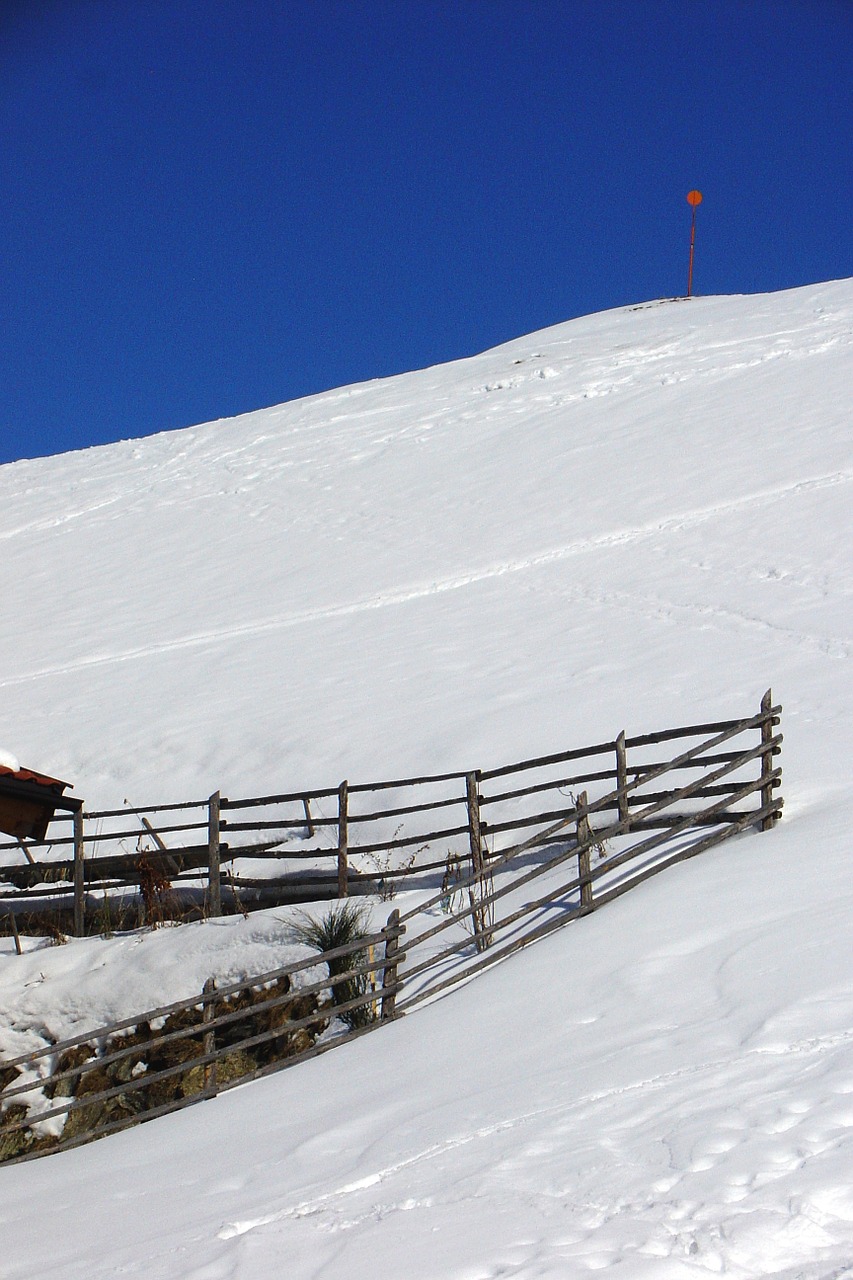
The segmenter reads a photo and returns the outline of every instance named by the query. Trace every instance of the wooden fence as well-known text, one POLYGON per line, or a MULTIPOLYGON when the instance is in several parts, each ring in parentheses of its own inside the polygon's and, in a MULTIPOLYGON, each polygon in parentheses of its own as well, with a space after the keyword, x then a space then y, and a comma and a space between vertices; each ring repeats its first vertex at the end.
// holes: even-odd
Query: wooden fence
MULTIPOLYGON (((0 919, 52 912, 76 936, 144 922, 161 910, 190 917, 371 893, 387 899, 404 887, 438 888, 450 868, 461 862, 477 877, 490 860, 526 831, 573 818, 578 790, 605 790, 592 809, 600 822, 613 813, 626 822, 637 805, 648 811, 632 815, 632 830, 668 829, 680 821, 674 800, 649 812, 648 771, 661 763, 660 752, 675 741, 720 732, 732 738, 770 720, 725 721, 630 737, 621 732, 615 740, 498 768, 368 783, 343 782, 334 788, 231 800, 216 792, 206 800, 56 816, 45 843, 0 842, 0 919)), ((690 803, 712 796, 731 800, 703 821, 737 823, 742 815, 736 807, 737 775, 733 768, 724 782, 707 782, 689 794, 690 803)), ((731 764, 732 755, 702 762, 699 753, 675 768, 694 770, 702 764, 731 764)), ((563 839, 562 827, 549 840, 563 839)))
MULTIPOLYGON (((221 813, 297 802, 304 805, 303 824, 332 823, 337 839, 327 856, 334 859, 341 897, 352 887, 351 854, 417 849, 423 857, 392 872, 403 884, 436 887, 405 913, 393 910, 383 928, 352 944, 216 992, 209 986, 202 994, 0 1065, 0 1146, 14 1134, 78 1112, 90 1122, 82 1132, 66 1118, 62 1139, 38 1140, 15 1160, 79 1143, 184 1106, 233 1085, 313 1056, 378 1026, 574 920, 590 914, 668 868, 752 827, 767 831, 782 814, 779 714, 768 690, 757 715, 627 738, 481 773, 455 774, 303 795, 228 802, 213 796, 208 809, 208 840, 188 856, 208 858, 210 903, 220 909, 211 890, 221 884, 221 858, 238 856, 220 840, 221 833, 280 834, 282 820, 224 824, 221 813), (351 845, 349 795, 460 782, 465 781, 463 796, 390 806, 360 817, 366 826, 460 806, 464 820, 433 832, 351 845), (140 1063, 140 1041, 113 1047, 111 1036, 189 1011, 196 1017, 165 1032, 167 1040, 195 1039, 199 1051, 153 1074, 145 1070, 93 1093, 80 1088, 84 1076, 126 1059, 140 1063), (350 1019, 348 1033, 288 1053, 277 1052, 268 1063, 254 1068, 234 1063, 234 1051, 318 1027, 355 1009, 366 1012, 350 1019), (255 997, 251 1009, 290 1009, 284 1032, 280 1021, 259 1031, 253 1023, 241 1040, 223 1032, 251 1013, 227 1003, 249 988, 263 989, 286 978, 288 988, 255 997), (325 963, 330 976, 291 990, 293 975, 325 963), (151 1086, 173 1077, 177 1096, 152 1103, 151 1086), (315 815, 312 805, 321 797, 338 797, 335 817, 315 815), (67 1060, 70 1051, 95 1041, 102 1051, 80 1062, 67 1060), (124 1114, 97 1116, 93 1108, 114 1098, 123 1099, 124 1114), (317 1006, 293 1018, 293 999, 324 994, 317 1006), (23 1105, 34 1090, 50 1091, 52 1104, 42 1108, 23 1105), (438 860, 433 850, 455 840, 465 847, 438 860), (230 1053, 228 1075, 217 1077, 213 1067, 230 1053), (494 841, 523 833, 524 839, 496 847, 494 841), (340 958, 352 956, 351 967, 339 973, 340 958), (677 754, 659 758, 677 742, 677 754)), ((265 838, 249 846, 253 856, 271 846, 265 838)), ((160 855, 181 860, 187 851, 181 847, 160 855)), ((376 875, 354 872, 377 889, 376 875)), ((169 822, 168 834, 189 828, 169 822)), ((148 812, 175 812, 177 805, 148 812)))
POLYGON ((321 1054, 345 1039, 352 1039, 395 1015, 394 1002, 398 990, 396 947, 403 930, 394 911, 386 927, 334 949, 219 989, 211 979, 198 995, 138 1014, 0 1064, 0 1081, 13 1080, 0 1093, 0 1161, 12 1163, 80 1145, 119 1130, 180 1109, 235 1086, 321 1054), (317 1040, 333 1018, 344 1019, 350 1028, 344 1038, 317 1040), (293 986, 292 977, 315 969, 325 964, 329 975, 293 986), (60 1121, 62 1134, 53 1137, 48 1130, 60 1121), (161 1030, 151 1030, 157 1020, 164 1024, 161 1030))
POLYGON ((782 815, 781 768, 773 762, 781 750, 780 713, 768 690, 757 715, 746 720, 691 726, 587 749, 591 755, 614 745, 619 757, 614 771, 591 770, 574 778, 574 783, 615 779, 615 785, 594 800, 582 789, 569 810, 551 815, 555 820, 521 842, 484 861, 452 886, 457 909, 447 911, 447 888, 398 918, 408 932, 400 953, 400 978, 406 990, 398 1003, 400 1013, 578 918, 597 910, 674 864, 693 857, 751 827, 767 831, 782 815), (626 747, 646 749, 682 739, 693 743, 668 760, 626 763, 626 747), (443 909, 441 920, 429 919, 435 908, 443 909), (459 937, 460 925, 467 927, 470 937, 459 937))

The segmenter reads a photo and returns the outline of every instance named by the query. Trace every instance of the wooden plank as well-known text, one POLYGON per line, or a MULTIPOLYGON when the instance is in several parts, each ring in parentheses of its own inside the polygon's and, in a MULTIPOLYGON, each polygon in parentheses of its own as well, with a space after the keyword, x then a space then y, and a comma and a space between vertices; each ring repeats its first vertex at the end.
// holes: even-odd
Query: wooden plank
POLYGON ((563 762, 611 753, 614 747, 614 742, 606 742, 587 747, 561 752, 524 761, 494 769, 480 771, 481 781, 487 781, 512 774, 563 762))
POLYGON ((636 735, 626 739, 626 747, 631 748, 647 745, 658 744, 686 737, 698 736, 702 734, 712 734, 729 733, 733 730, 740 731, 750 725, 750 717, 742 720, 730 720, 706 723, 670 729, 642 735, 636 735))
POLYGON ((616 774, 612 768, 600 771, 547 781, 526 787, 492 795, 480 795, 480 807, 547 791, 565 788, 595 781, 605 781, 616 778, 616 774))
MULTIPOLYGON (((739 755, 739 751, 715 753, 707 756, 698 756, 684 763, 672 762, 670 767, 672 771, 708 767, 734 759, 739 755)), ((639 776, 658 766, 662 762, 645 762, 640 764, 632 763, 628 769, 629 774, 639 776)))
POLYGON ((294 846, 288 841, 272 840, 270 841, 223 845, 220 847, 229 849, 229 860, 234 861, 238 859, 297 862, 304 860, 325 859, 336 859, 336 847, 313 846, 306 848, 300 845, 294 846))
MULTIPOLYGON (((64 1099, 61 1105, 44 1110, 32 1119, 28 1116, 20 1120, 4 1125, 2 1132, 11 1133, 31 1126, 33 1119, 42 1122, 118 1096, 135 1092, 152 1084, 185 1072, 194 1066, 206 1064, 205 1054, 196 1058, 175 1064, 156 1072, 147 1072, 99 1092, 64 1099)), ((82 1075, 98 1067, 98 1059, 93 1059, 74 1069, 73 1073, 82 1075)), ((137 1122, 146 1113, 139 1113, 136 1117, 137 1122)), ((183 1038, 189 1038, 185 1029, 183 1038)), ((136 1050, 143 1046, 136 1044, 136 1050)), ((96 1128, 92 1134, 100 1132, 96 1128)), ((193 1032, 198 1035, 198 1028, 193 1032)))
POLYGON ((474 961, 465 968, 432 985, 426 987, 403 1000, 400 1006, 400 1013, 407 1013, 409 1009, 451 987, 465 981, 489 966, 502 960, 534 942, 540 940, 581 916, 581 910, 578 908, 563 914, 557 919, 549 921, 522 937, 504 945, 495 947, 474 961))
POLYGON ((618 800, 618 810, 620 821, 624 824, 626 831, 630 828, 630 811, 628 791, 626 735, 623 729, 617 737, 615 745, 616 765, 616 776, 618 800))
MULTIPOLYGON (((132 1080, 120 1083, 105 1090, 76 1097, 70 1096, 58 1106, 39 1113, 36 1119, 42 1121, 123 1094, 133 1092, 196 1067, 215 1066, 217 1061, 237 1047, 249 1048, 281 1036, 282 1028, 277 1026, 208 1052, 204 1051, 195 1057, 169 1066, 156 1073, 147 1072, 132 1080)), ((187 1039, 202 1033, 205 1027, 198 1026, 191 1029, 186 1028, 136 1044, 119 1052, 91 1059, 81 1065, 48 1077, 53 1081, 86 1074, 153 1045, 159 1046, 177 1038, 187 1039)), ((361 1005, 373 999, 373 993, 368 993, 335 1007, 325 1006, 302 1018, 287 1021, 287 1031, 304 1028, 361 1005)), ((212 1019, 208 1026, 248 1019, 261 1008, 270 1008, 293 999, 293 992, 260 1006, 233 1011, 227 1018, 212 1019)), ((26 1128, 33 1122, 30 1116, 2 1127, 4 1132, 11 1132, 26 1128)), ((3 1099, 26 1091, 26 1085, 4 1092, 3 1099)), ((153 1117, 155 1112, 137 1112, 137 1119, 153 1117)), ((213 1086, 198 1096, 214 1096, 213 1086)), ((389 996, 403 989, 398 985, 389 996)))
POLYGON ((354 784, 350 789, 352 793, 376 792, 392 789, 399 789, 416 786, 446 782, 457 781, 465 778, 466 774, 463 770, 454 772, 435 775, 427 775, 416 777, 358 784, 354 784))
MULTIPOLYGON (((462 805, 465 797, 451 797, 430 802, 414 804, 362 814, 348 813, 348 824, 364 824, 397 817, 402 817, 462 805)), ((231 832, 242 831, 258 831, 282 829, 299 829, 305 826, 305 819, 286 819, 238 822, 223 819, 221 825, 231 832)), ((312 826, 319 827, 337 826, 338 818, 321 818, 312 815, 312 826)), ((353 788, 348 788, 351 795, 353 788)))
MULTIPOLYGON (((489 906, 542 876, 578 854, 576 846, 572 844, 559 855, 545 864, 491 891, 485 899, 489 906)), ((556 897, 561 897, 580 887, 580 879, 575 877, 538 899, 528 902, 494 926, 496 930, 514 923, 526 915, 547 905, 556 897)), ((444 920, 414 936, 406 943, 404 949, 407 956, 423 943, 457 924, 465 924, 468 913, 465 909, 447 915, 444 920)), ((466 938, 406 970, 405 979, 407 983, 415 976, 470 944, 470 939, 466 938)))
POLYGON ((582 909, 586 911, 592 911, 594 907, 592 882, 590 878, 590 847, 592 835, 588 817, 588 797, 586 792, 581 792, 578 797, 577 804, 576 834, 578 849, 578 876, 580 883, 582 909))
POLYGON ((28 847, 22 839, 18 838, 16 843, 24 853, 25 857, 30 865, 36 865, 36 861, 28 847))
MULTIPOLYGON (((211 1026, 215 1013, 215 1001, 216 984, 214 978, 210 977, 205 982, 203 989, 203 1000, 202 1019, 203 1025, 207 1028, 203 1040, 203 1051, 205 1055, 212 1058, 215 1052, 215 1031, 211 1026)), ((204 1066, 204 1087, 215 1093, 217 1086, 217 1063, 215 1059, 204 1066)))
POLYGON ((84 871, 83 818, 81 809, 74 813, 73 825, 74 855, 74 933, 76 937, 83 937, 85 933, 85 904, 84 871))
POLYGON ((10 909, 8 915, 11 929, 14 941, 16 952, 19 956, 22 955, 22 947, 14 911, 10 909))
MULTIPOLYGON (((90 856, 85 859, 85 879, 87 884, 98 884, 108 880, 122 880, 126 883, 138 883, 137 870, 140 855, 136 854, 90 856)), ((52 877, 59 877, 73 883, 75 863, 71 861, 60 860, 51 862, 36 862, 32 866, 0 867, 0 876, 10 882, 25 888, 43 883, 52 886, 56 883, 52 877)), ((188 869, 207 867, 209 847, 205 846, 182 847, 179 851, 181 859, 188 869)), ((146 856, 152 865, 169 871, 174 860, 173 855, 151 850, 146 856)), ((230 846, 220 842, 220 856, 228 852, 230 846)))
MULTIPOLYGON (((662 813, 651 819, 632 821, 631 826, 631 831, 647 831, 668 829, 679 825, 685 812, 680 810, 681 815, 662 813)), ((733 811, 722 811, 711 817, 698 816, 692 819, 692 825, 698 828, 713 825, 719 825, 739 821, 743 815, 742 811, 733 811)))
POLYGON ((337 787, 321 789, 314 789, 310 791, 301 791, 258 797, 252 797, 236 799, 221 799, 221 809, 238 809, 270 806, 287 803, 330 798, 336 796, 338 791, 337 787))
MULTIPOLYGON (((101 844, 123 840, 137 839, 140 833, 138 828, 113 830, 94 829, 90 814, 85 813, 85 820, 87 827, 86 842, 91 847, 101 844)), ((207 820, 201 822, 160 825, 158 829, 160 834, 169 834, 199 831, 204 831, 207 827, 207 820)), ((62 843, 55 840, 55 844, 62 843)))
POLYGON ((221 894, 220 829, 220 794, 218 791, 209 796, 208 807, 208 914, 214 918, 222 916, 221 894))
POLYGON ((372 822, 388 818, 408 816, 408 815, 462 805, 466 802, 464 796, 454 796, 428 802, 392 808, 371 813, 354 815, 350 814, 349 823, 363 823, 372 822))
POLYGON ((491 934, 487 927, 487 912, 483 904, 484 884, 484 860, 482 846, 481 826, 478 789, 479 775, 475 770, 466 776, 466 796, 468 816, 469 851, 471 864, 471 875, 468 890, 472 929, 477 950, 486 950, 491 943, 491 934))
POLYGON ((340 785, 338 795, 338 898, 347 898, 348 862, 348 783, 345 779, 340 785))
POLYGON ((126 817, 129 812, 138 815, 143 812, 149 814, 153 813, 185 811, 192 809, 207 809, 208 800, 200 800, 167 804, 153 805, 146 805, 139 809, 127 805, 120 810, 86 811, 86 820, 91 823, 117 817, 126 817))
POLYGON ((315 825, 313 816, 310 807, 310 797, 304 796, 302 801, 306 825, 309 839, 314 838, 315 832, 315 825))
MULTIPOLYGON (((49 840, 39 841, 31 840, 31 848, 51 848, 63 846, 73 845, 73 835, 66 837, 56 837, 49 840)), ((18 849, 17 840, 0 844, 0 851, 8 851, 18 849)), ((67 815, 73 821, 73 813, 67 815)))
MULTIPOLYGON (((226 829, 230 832, 245 832, 279 830, 291 831, 305 829, 305 818, 287 819, 281 818, 265 820, 238 822, 227 819, 220 819, 221 829, 226 829)), ((337 817, 327 818, 312 816, 312 827, 337 827, 338 823, 337 817)))
MULTIPOLYGON (((741 785, 737 780, 725 783, 705 786, 700 786, 692 792, 691 798, 709 798, 730 794, 741 785)), ((677 793, 674 787, 672 790, 656 792, 636 792, 632 797, 634 804, 670 800, 677 793)))
POLYGON ((429 844, 436 841, 467 835, 468 831, 467 821, 465 825, 426 833, 403 837, 388 841, 379 841, 367 844, 352 845, 352 852, 363 854, 391 850, 398 850, 404 848, 429 844))
POLYGON ((404 928, 400 923, 400 911, 395 908, 389 916, 387 922, 388 934, 384 949, 384 963, 382 979, 382 991, 380 1021, 392 1020, 395 1016, 396 996, 400 988, 397 982, 397 954, 400 950, 399 939, 404 928))
MULTIPOLYGON (((459 953, 476 946, 474 939, 469 933, 465 936, 455 940, 438 952, 427 957, 423 960, 406 969, 403 976, 406 987, 410 987, 411 983, 422 974, 443 964, 446 960, 459 953)), ((411 951, 415 949, 421 940, 419 937, 412 940, 411 946, 404 949, 407 960, 411 951)), ((452 923, 461 923, 457 920, 452 923)))
POLYGON ((769 688, 762 698, 761 710, 768 718, 761 724, 761 744, 767 748, 761 759, 761 777, 762 781, 761 800, 761 807, 769 812, 762 820, 762 832, 771 829, 779 819, 772 807, 774 782, 772 781, 774 752, 772 744, 774 733, 774 727, 778 720, 772 716, 772 692, 769 688))
POLYGON ((561 819, 571 822, 575 816, 575 805, 571 803, 558 810, 549 810, 535 815, 498 822, 482 821, 482 829, 492 835, 524 829, 546 822, 551 822, 561 819))

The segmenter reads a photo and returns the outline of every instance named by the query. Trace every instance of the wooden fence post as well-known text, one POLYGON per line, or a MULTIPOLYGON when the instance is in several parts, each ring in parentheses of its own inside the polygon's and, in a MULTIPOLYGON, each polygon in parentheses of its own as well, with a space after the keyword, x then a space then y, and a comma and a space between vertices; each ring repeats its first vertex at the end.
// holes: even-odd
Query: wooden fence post
POLYGON ((391 913, 386 924, 386 929, 394 931, 386 939, 384 951, 384 959, 380 1021, 390 1020, 395 1017, 396 992, 390 991, 386 992, 387 988, 395 986, 397 982, 397 965, 396 956, 399 950, 399 936, 405 932, 405 926, 399 926, 400 911, 395 908, 391 913))
POLYGON ((626 736, 624 730, 618 736, 615 743, 617 784, 618 796, 618 810, 619 820, 624 826, 625 831, 630 830, 630 812, 627 785, 627 767, 626 736))
POLYGON ((588 801, 587 791, 583 791, 578 796, 576 804, 576 837, 579 848, 578 857, 578 873, 581 880, 580 893, 581 908, 590 911, 594 909, 593 892, 593 886, 589 879, 590 873, 590 847, 591 831, 587 813, 588 801))
POLYGON ((208 914, 212 917, 222 916, 221 899, 220 827, 220 792, 217 791, 210 796, 208 804, 209 808, 208 833, 208 865, 209 875, 208 914))
MULTIPOLYGON (((205 1026, 213 1021, 215 1016, 215 1003, 213 996, 216 990, 216 984, 214 978, 210 977, 204 982, 203 993, 203 1006, 202 1021, 205 1026)), ((204 1064, 204 1088, 216 1094, 217 1089, 217 1061, 204 1064)), ((203 1042, 203 1054, 206 1056, 215 1052, 215 1030, 211 1029, 205 1032, 203 1042)))
POLYGON ((478 771, 466 774, 466 792, 468 815, 469 837, 469 843, 472 871, 474 875, 481 875, 483 868, 480 811, 478 789, 479 776, 478 771))
POLYGON ((22 947, 15 917, 14 911, 11 906, 8 911, 8 916, 14 941, 16 952, 19 956, 22 955, 22 947))
POLYGON ((485 951, 491 944, 493 935, 487 930, 486 911, 482 898, 486 886, 482 842, 478 787, 479 783, 479 771, 471 771, 466 776, 466 790, 468 814, 469 844, 472 874, 476 879, 468 891, 475 945, 478 951, 485 951))
POLYGON ((348 781, 344 780, 340 785, 339 790, 338 850, 338 898, 346 898, 348 894, 348 781))
POLYGON ((73 818, 74 874, 73 880, 74 888, 74 935, 79 938, 85 935, 85 902, 84 869, 83 815, 82 808, 74 811, 73 818))
MULTIPOLYGON (((773 748, 768 748, 761 758, 761 779, 763 784, 760 793, 760 807, 764 808, 773 803, 773 796, 774 784, 770 777, 773 771, 773 748)), ((761 726, 761 737, 762 745, 769 743, 774 735, 774 729, 779 720, 768 718, 761 726)), ((778 820, 778 812, 766 815, 761 821, 760 830, 766 831, 772 828, 778 820)), ((772 690, 768 689, 762 699, 761 704, 761 712, 767 714, 772 710, 772 690)))
POLYGON ((314 837, 315 833, 315 829, 310 808, 310 797, 303 797, 302 801, 306 822, 308 835, 309 839, 314 837))

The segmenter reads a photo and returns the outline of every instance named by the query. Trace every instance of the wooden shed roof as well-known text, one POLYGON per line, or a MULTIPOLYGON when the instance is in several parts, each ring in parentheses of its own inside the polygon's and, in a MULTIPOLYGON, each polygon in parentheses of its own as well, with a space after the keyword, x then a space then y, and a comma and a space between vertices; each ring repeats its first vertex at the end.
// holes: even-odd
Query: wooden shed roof
POLYGON ((82 808, 82 801, 63 794, 69 783, 32 770, 22 768, 15 771, 0 765, 0 831, 17 838, 30 838, 41 840, 45 838, 47 828, 57 809, 72 813, 82 808))

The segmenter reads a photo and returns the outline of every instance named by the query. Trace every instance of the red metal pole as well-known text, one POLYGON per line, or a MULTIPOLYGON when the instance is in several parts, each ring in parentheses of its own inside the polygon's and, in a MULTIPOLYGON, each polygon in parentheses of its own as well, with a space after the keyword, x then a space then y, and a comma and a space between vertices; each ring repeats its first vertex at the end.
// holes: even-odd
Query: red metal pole
POLYGON ((692 215, 690 249, 688 280, 687 295, 689 299, 692 295, 692 282, 694 255, 696 212, 698 206, 702 200, 702 193, 694 189, 689 192, 687 196, 687 201, 692 207, 692 215))
POLYGON ((692 295, 692 284, 695 238, 696 210, 697 205, 693 205, 690 245, 687 296, 689 299, 692 295))

